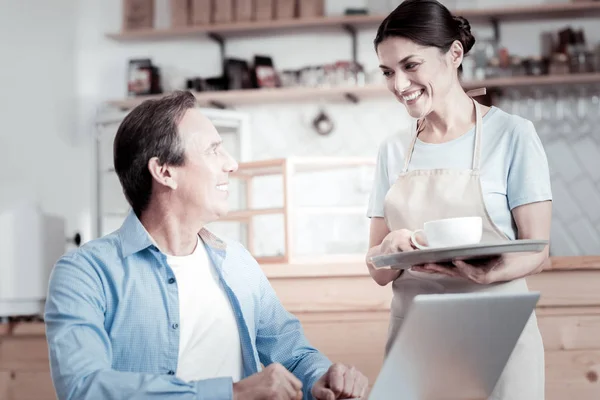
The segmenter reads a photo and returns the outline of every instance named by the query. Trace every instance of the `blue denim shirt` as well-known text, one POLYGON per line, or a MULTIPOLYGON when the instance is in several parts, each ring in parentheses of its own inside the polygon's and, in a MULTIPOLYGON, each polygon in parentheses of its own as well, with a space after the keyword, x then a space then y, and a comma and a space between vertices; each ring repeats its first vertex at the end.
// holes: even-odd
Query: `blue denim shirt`
MULTIPOLYGON (((179 336, 179 304, 177 283, 164 254, 160 252, 135 214, 131 212, 119 230, 102 238, 87 243, 80 248, 63 256, 56 264, 51 274, 45 312, 45 320, 52 378, 59 400, 104 399, 232 399, 232 378, 224 377, 191 382, 185 382, 174 376, 178 362, 179 336)), ((313 399, 309 392, 316 380, 326 372, 332 363, 308 343, 298 320, 284 309, 260 267, 240 243, 222 241, 203 228, 200 235, 234 310, 241 341, 244 378, 260 371, 262 365, 279 362, 303 382, 304 399, 313 399)), ((212 362, 208 358, 197 362, 212 362)))

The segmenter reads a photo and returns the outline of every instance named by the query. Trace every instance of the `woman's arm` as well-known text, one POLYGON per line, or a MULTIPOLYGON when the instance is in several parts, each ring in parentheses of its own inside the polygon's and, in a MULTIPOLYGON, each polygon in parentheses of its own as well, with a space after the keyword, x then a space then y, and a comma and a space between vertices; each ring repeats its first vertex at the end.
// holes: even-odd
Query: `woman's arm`
POLYGON ((388 243, 384 244, 384 240, 389 236, 390 232, 384 219, 380 217, 373 217, 371 220, 370 227, 369 250, 366 256, 366 262, 370 274, 375 282, 382 286, 384 286, 396 279, 401 274, 401 270, 381 269, 377 269, 369 262, 370 258, 378 255, 385 254, 386 249, 389 247, 388 243))
MULTIPOLYGON (((545 201, 527 204, 517 207, 512 210, 513 217, 517 226, 518 236, 519 239, 528 239, 549 240, 550 236, 552 205, 552 201, 545 201)), ((548 266, 550 262, 549 257, 549 245, 542 252, 536 253, 509 253, 504 258, 504 267, 499 269, 492 277, 495 281, 507 281, 538 273, 548 266)))
MULTIPOLYGON (((549 248, 547 245, 543 251, 535 253, 508 253, 484 266, 474 266, 462 261, 454 261, 456 269, 433 265, 428 265, 417 269, 427 272, 434 272, 445 273, 452 276, 463 277, 477 283, 486 284, 497 282, 509 281, 541 272, 550 263, 549 256, 549 248)), ((552 205, 552 201, 541 201, 527 204, 514 208, 512 212, 517 226, 519 239, 526 239, 549 240, 550 232, 552 205)))

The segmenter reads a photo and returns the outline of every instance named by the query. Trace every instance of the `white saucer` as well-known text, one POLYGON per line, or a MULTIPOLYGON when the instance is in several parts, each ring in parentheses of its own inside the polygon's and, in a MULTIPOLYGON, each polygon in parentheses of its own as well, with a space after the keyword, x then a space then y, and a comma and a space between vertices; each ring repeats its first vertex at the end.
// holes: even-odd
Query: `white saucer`
POLYGON ((453 260, 468 260, 498 256, 505 253, 528 252, 538 252, 543 250, 548 244, 547 240, 528 240, 516 240, 494 243, 480 243, 475 245, 471 245, 450 247, 419 250, 389 254, 373 257, 371 259, 372 264, 377 268, 388 267, 395 269, 406 269, 416 265, 420 265, 428 263, 434 263, 449 262, 453 260))

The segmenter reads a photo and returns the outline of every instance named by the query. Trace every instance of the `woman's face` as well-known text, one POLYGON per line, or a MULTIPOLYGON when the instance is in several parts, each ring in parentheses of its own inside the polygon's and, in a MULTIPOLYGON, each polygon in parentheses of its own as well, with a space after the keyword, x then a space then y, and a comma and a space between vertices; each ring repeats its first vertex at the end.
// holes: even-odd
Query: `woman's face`
POLYGON ((462 46, 456 41, 447 53, 443 54, 439 48, 421 46, 408 39, 400 37, 388 37, 378 45, 377 50, 381 70, 386 79, 387 87, 406 108, 411 117, 416 118, 424 117, 436 109, 440 103, 445 101, 452 86, 457 80, 457 69, 462 61, 462 46), (460 58, 456 59, 458 50, 460 58))

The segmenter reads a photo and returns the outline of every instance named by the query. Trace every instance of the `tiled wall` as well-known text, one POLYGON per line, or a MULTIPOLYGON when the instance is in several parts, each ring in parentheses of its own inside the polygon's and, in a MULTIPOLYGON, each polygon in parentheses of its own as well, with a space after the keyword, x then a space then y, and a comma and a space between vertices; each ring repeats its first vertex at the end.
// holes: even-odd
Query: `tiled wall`
POLYGON ((567 88, 555 87, 542 90, 524 89, 506 91, 506 96, 498 105, 508 111, 517 113, 533 121, 545 148, 549 162, 554 200, 551 242, 551 252, 555 255, 600 255, 600 127, 600 85, 583 85, 567 88))

